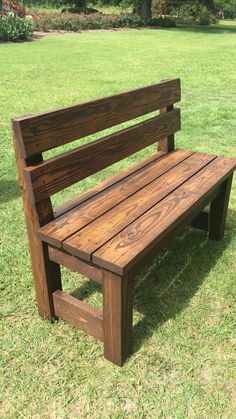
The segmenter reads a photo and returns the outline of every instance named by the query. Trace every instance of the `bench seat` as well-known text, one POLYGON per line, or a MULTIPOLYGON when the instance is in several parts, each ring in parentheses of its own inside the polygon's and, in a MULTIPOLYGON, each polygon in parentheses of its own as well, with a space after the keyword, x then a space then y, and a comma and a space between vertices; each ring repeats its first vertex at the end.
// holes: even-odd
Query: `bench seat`
POLYGON ((85 261, 107 269, 119 275, 124 275, 149 253, 156 250, 158 246, 169 235, 181 226, 185 225, 192 221, 198 214, 219 192, 220 185, 230 174, 234 170, 236 163, 234 159, 185 150, 176 150, 168 154, 158 153, 114 177, 80 197, 78 201, 73 201, 72 205, 61 211, 55 219, 39 229, 39 236, 43 241, 85 261))

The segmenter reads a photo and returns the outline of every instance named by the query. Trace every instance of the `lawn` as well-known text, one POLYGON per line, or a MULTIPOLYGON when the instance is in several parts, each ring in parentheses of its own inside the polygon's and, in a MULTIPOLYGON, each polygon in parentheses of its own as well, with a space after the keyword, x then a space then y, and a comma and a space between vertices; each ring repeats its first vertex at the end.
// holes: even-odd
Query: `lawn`
MULTIPOLYGON (((130 89, 172 77, 182 77, 182 131, 176 135, 176 146, 228 156, 236 156, 235 126, 236 108, 235 103, 236 23, 209 28, 179 28, 168 30, 130 30, 49 36, 33 42, 13 44, 0 44, 0 84, 1 200, 1 252, 0 267, 1 283, 2 353, 1 364, 3 379, 1 392, 2 402, 0 416, 4 418, 175 418, 234 418, 236 409, 235 367, 236 215, 236 184, 234 180, 225 235, 221 242, 208 241, 203 232, 188 229, 173 241, 172 245, 141 273, 137 281, 134 318, 134 353, 122 369, 104 360, 102 345, 92 338, 60 321, 52 324, 39 318, 37 314, 22 206, 17 179, 15 160, 11 137, 10 117, 38 112, 130 89)), ((64 289, 69 292, 77 288, 77 296, 85 299, 98 308, 101 304, 100 287, 64 269, 64 289)), ((93 186, 102 179, 150 153, 148 149, 108 169, 55 197, 55 203, 93 186)))

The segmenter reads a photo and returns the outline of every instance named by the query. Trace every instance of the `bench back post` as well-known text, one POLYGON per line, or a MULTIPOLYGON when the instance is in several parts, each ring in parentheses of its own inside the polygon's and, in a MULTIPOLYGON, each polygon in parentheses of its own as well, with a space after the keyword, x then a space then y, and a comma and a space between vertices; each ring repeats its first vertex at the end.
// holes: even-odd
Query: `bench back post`
POLYGON ((21 132, 18 121, 12 121, 13 135, 13 140, 16 158, 18 175, 23 203, 25 219, 28 233, 29 245, 35 288, 38 307, 38 311, 41 316, 50 320, 54 317, 54 313, 52 297, 52 292, 61 289, 60 266, 49 260, 47 248, 47 245, 40 240, 37 233, 39 228, 50 221, 54 218, 50 197, 36 203, 34 202, 33 191, 27 180, 25 169, 32 164, 38 163, 42 161, 42 154, 40 153, 26 159, 22 157, 19 148, 21 132))
MULTIPOLYGON (((158 142, 158 151, 167 152, 167 153, 174 150, 175 149, 174 134, 172 134, 163 139, 159 141, 158 142)), ((163 114, 171 111, 174 109, 174 105, 170 105, 166 107, 160 109, 160 114, 163 114)))

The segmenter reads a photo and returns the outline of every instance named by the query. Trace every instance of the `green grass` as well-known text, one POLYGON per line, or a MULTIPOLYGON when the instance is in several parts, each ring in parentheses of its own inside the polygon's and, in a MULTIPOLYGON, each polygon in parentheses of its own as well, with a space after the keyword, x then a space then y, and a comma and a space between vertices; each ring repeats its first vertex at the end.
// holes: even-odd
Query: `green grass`
MULTIPOLYGON (((0 416, 4 418, 150 418, 234 418, 236 406, 235 371, 235 346, 236 208, 236 186, 234 181, 224 240, 220 242, 208 242, 203 232, 190 230, 174 240, 171 246, 140 274, 136 291, 134 321, 134 354, 121 370, 103 359, 103 347, 92 338, 62 322, 51 324, 38 318, 36 308, 21 199, 17 180, 15 160, 11 137, 10 118, 18 115, 38 112, 157 82, 161 79, 180 76, 182 81, 182 131, 176 135, 177 146, 221 155, 236 156, 235 127, 235 78, 236 24, 211 28, 186 28, 166 30, 136 30, 50 36, 34 42, 0 45, 0 74, 1 206, 1 249, 0 268, 1 276, 2 354, 1 363, 3 378, 1 394, 2 404, 0 416)), ((63 270, 64 289, 68 291, 77 288, 77 294, 99 308, 101 301, 100 287, 63 270)), ((149 149, 87 180, 56 197, 55 202, 86 189, 112 173, 147 155, 149 149)))

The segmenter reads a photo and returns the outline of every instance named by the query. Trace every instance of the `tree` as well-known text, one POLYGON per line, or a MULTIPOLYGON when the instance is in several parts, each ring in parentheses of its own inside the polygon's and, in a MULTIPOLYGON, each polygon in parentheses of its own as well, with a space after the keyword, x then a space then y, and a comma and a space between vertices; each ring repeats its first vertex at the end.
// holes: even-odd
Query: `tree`
POLYGON ((152 4, 152 0, 136 0, 134 3, 134 13, 137 13, 141 18, 146 19, 147 19, 151 18, 152 14, 151 6, 152 4))
POLYGON ((152 1, 153 0, 142 0, 141 3, 141 11, 140 16, 144 19, 150 19, 152 15, 151 7, 152 1))
POLYGON ((224 15, 225 18, 229 18, 234 19, 236 16, 236 0, 214 0, 214 12, 217 13, 220 11, 223 11, 224 15))

